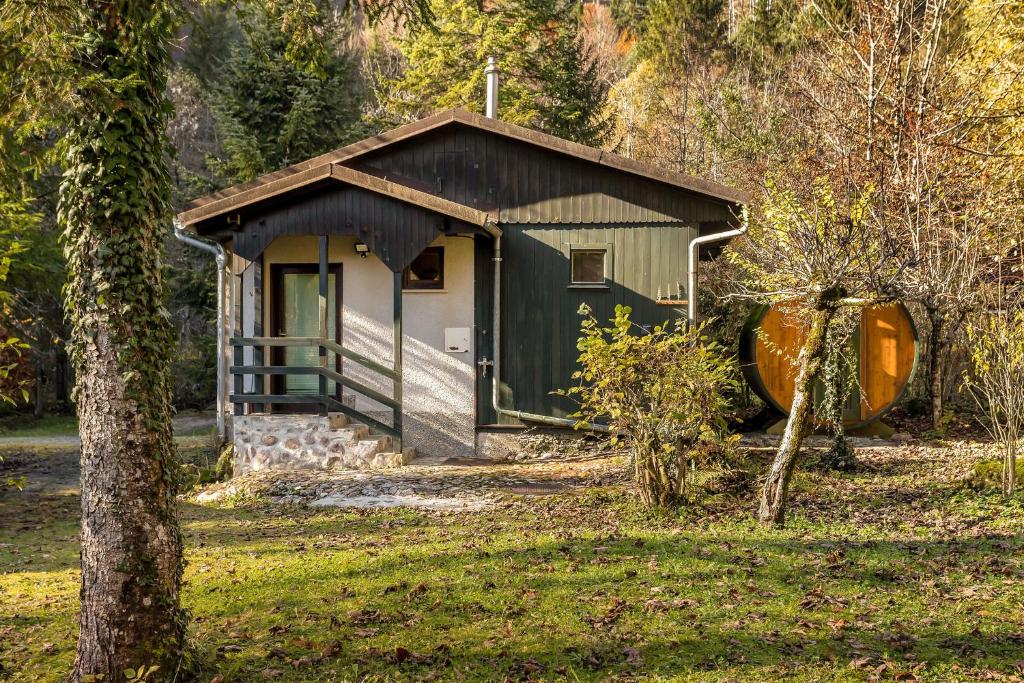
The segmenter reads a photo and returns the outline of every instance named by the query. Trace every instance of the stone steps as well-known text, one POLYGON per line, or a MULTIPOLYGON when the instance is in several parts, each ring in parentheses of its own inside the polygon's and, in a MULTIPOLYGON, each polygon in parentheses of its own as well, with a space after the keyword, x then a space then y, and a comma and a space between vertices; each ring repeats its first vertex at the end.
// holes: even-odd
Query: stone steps
POLYGON ((315 415, 249 415, 236 417, 233 422, 235 446, 235 472, 239 474, 262 469, 327 469, 338 467, 362 470, 399 467, 409 463, 415 456, 415 449, 408 448, 399 453, 394 452, 393 440, 390 436, 373 433, 368 425, 352 421, 344 414, 330 414, 326 417, 315 415))

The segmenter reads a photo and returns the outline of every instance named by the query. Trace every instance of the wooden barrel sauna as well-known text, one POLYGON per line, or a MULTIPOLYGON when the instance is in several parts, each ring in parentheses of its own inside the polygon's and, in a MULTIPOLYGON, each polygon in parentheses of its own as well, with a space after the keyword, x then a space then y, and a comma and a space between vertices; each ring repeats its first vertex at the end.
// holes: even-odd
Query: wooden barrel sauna
MULTIPOLYGON (((918 362, 918 335, 909 312, 902 303, 862 309, 861 323, 850 339, 851 346, 859 350, 857 374, 861 390, 852 390, 843 411, 843 423, 849 429, 860 428, 881 417, 901 399, 911 381, 918 362)), ((805 332, 784 310, 777 307, 762 306, 754 311, 745 325, 740 341, 740 358, 744 374, 753 391, 767 404, 783 415, 788 415, 792 402, 797 368, 795 363, 805 332)), ((820 400, 823 387, 817 386, 815 400, 820 400)))

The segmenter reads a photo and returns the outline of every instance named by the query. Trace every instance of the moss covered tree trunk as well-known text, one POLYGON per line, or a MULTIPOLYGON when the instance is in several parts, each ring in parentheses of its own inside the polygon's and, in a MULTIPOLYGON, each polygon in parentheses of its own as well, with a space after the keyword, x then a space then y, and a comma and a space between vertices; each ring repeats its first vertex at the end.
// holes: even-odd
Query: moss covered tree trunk
POLYGON ((177 457, 172 437, 168 367, 173 337, 164 304, 165 290, 162 257, 170 214, 170 182, 164 166, 166 119, 170 109, 164 95, 168 65, 167 41, 172 35, 173 17, 169 4, 142 0, 88 0, 80 5, 82 33, 78 38, 75 67, 82 72, 73 116, 65 137, 67 165, 59 205, 69 269, 66 306, 73 326, 72 356, 77 382, 75 393, 81 437, 82 562, 80 632, 72 680, 123 681, 125 669, 160 667, 148 680, 169 680, 179 672, 186 621, 179 605, 183 547, 176 518, 177 457))
POLYGON ((759 520, 765 525, 783 526, 789 485, 797 460, 803 439, 811 422, 814 383, 821 370, 826 348, 825 343, 829 325, 836 311, 829 305, 812 309, 809 329, 798 356, 798 369, 792 405, 784 433, 764 484, 759 509, 759 520))

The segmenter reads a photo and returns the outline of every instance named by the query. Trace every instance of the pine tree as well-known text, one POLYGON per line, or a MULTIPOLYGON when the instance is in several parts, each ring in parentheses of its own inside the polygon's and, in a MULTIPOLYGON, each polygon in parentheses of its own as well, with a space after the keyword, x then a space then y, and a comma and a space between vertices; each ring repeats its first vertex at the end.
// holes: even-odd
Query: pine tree
MULTIPOLYGON (((332 46, 314 68, 303 68, 288 55, 292 37, 284 32, 275 17, 261 16, 253 19, 245 39, 232 46, 228 57, 210 85, 207 97, 216 120, 224 151, 224 160, 211 160, 215 170, 231 182, 241 182, 288 164, 312 157, 362 137, 365 130, 360 124, 360 109, 363 93, 356 62, 332 46)), ((325 27, 334 32, 337 27, 325 27)))
POLYGON ((612 0, 610 7, 612 15, 616 23, 621 29, 636 32, 642 31, 648 12, 648 8, 649 4, 648 0, 612 0))
POLYGON ((503 75, 499 99, 499 118, 595 146, 605 140, 608 126, 603 122, 606 91, 578 34, 578 10, 573 3, 550 3, 537 0, 506 0, 489 4, 482 10, 476 0, 437 0, 432 6, 435 18, 433 30, 414 31, 397 43, 407 68, 399 77, 378 83, 378 94, 389 119, 386 125, 422 117, 440 109, 459 107, 482 112, 485 100, 484 64, 489 56, 496 56, 503 75))
POLYGON ((694 63, 721 59, 727 46, 727 26, 723 0, 653 0, 650 5, 648 15, 643 28, 643 37, 639 44, 639 52, 641 56, 654 62, 659 70, 669 79, 692 71, 694 63))

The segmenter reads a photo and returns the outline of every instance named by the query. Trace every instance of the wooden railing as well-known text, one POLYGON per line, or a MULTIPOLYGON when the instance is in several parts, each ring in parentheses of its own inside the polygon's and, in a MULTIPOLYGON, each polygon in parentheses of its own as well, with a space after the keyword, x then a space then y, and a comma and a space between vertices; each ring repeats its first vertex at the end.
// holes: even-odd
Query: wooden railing
POLYGON ((258 412, 263 412, 266 405, 303 404, 318 404, 323 414, 329 411, 339 412, 366 424, 379 432, 389 435, 396 441, 395 450, 401 451, 402 422, 401 373, 344 347, 332 340, 315 337, 235 337, 230 340, 234 350, 234 362, 229 371, 234 377, 234 390, 229 399, 235 406, 236 415, 242 413, 246 405, 258 412), (394 397, 390 397, 325 365, 328 351, 392 380, 394 397), (332 381, 385 406, 392 411, 393 418, 390 425, 345 405, 327 391, 327 381, 332 381), (320 349, 321 366, 264 365, 262 361, 265 349, 274 347, 312 347, 320 349), (281 394, 267 393, 264 389, 264 377, 275 375, 295 376, 302 375, 315 375, 319 377, 319 390, 317 394, 281 394), (254 348, 254 363, 245 365, 244 350, 247 346, 254 348), (245 392, 244 376, 254 376, 254 392, 245 392))

